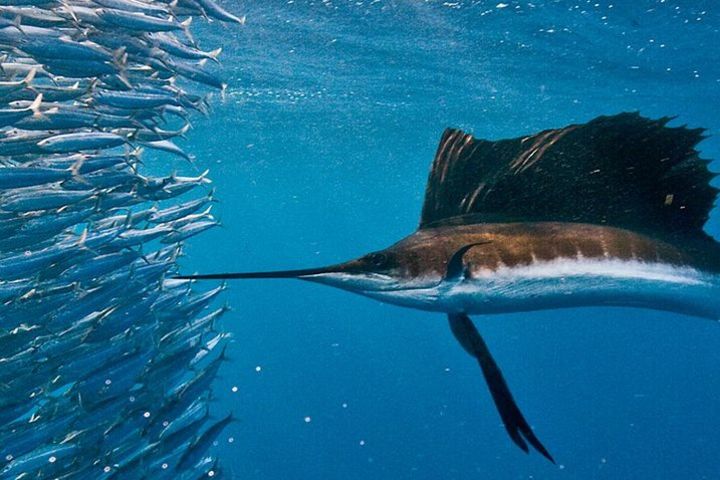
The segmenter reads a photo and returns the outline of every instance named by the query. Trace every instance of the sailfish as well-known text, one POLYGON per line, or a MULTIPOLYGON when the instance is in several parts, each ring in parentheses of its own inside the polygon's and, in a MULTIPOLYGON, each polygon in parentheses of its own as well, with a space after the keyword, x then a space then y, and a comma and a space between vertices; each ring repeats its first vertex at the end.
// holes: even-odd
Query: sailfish
POLYGON ((667 311, 716 320, 720 319, 720 244, 703 230, 719 190, 710 185, 714 176, 695 148, 704 137, 704 130, 669 126, 671 118, 649 119, 637 113, 623 113, 517 138, 494 141, 482 140, 454 128, 443 133, 430 171, 418 230, 389 247, 346 262, 318 268, 266 272, 183 275, 181 279, 232 279, 293 278, 330 285, 388 303, 445 314, 457 343, 478 363, 508 435, 527 454, 530 446, 554 463, 553 458, 531 428, 517 404, 500 369, 470 316, 593 306, 634 307, 667 311))

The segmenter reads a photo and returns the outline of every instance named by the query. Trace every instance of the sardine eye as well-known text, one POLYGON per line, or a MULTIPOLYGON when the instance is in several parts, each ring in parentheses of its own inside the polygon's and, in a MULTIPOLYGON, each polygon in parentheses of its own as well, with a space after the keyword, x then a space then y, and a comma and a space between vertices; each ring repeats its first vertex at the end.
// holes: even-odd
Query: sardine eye
POLYGON ((377 267, 382 267, 386 265, 388 261, 388 256, 383 253, 373 253, 366 256, 367 260, 372 266, 377 267))

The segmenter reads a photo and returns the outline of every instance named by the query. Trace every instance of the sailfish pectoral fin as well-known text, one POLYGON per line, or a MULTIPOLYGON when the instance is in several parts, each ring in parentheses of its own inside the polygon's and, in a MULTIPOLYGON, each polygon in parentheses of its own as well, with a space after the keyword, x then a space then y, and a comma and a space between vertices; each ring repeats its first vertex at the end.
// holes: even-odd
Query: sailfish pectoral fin
POLYGON ((468 244, 463 246, 453 253, 446 266, 446 272, 443 281, 460 281, 465 275, 466 266, 464 260, 464 255, 471 249, 476 246, 488 244, 491 241, 484 241, 482 242, 477 242, 468 244))
POLYGON ((482 371, 497 409, 508 433, 514 443, 527 453, 529 451, 527 443, 533 446, 536 450, 553 463, 556 463, 548 451, 537 438, 518 407, 508 387, 501 371, 496 363, 483 339, 470 318, 465 314, 448 314, 450 327, 455 337, 461 345, 469 354, 477 359, 482 371))

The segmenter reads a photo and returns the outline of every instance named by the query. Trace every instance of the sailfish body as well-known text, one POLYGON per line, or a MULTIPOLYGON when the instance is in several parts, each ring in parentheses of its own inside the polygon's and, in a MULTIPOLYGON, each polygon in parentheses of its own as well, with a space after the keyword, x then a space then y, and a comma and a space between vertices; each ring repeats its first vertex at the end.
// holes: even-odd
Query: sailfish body
POLYGON ((302 278, 343 288, 386 302, 417 309, 442 312, 463 312, 469 314, 490 314, 589 306, 617 306, 649 308, 720 320, 720 277, 683 257, 683 252, 672 246, 626 230, 587 224, 542 223, 500 224, 443 227, 420 231, 377 255, 375 262, 397 263, 404 272, 392 272, 384 279, 376 272, 364 279, 351 272, 338 272, 309 275, 302 278), (464 253, 464 268, 460 277, 446 278, 445 268, 453 253, 463 245, 481 243, 464 253), (397 277, 408 279, 398 282, 397 277))
POLYGON ((457 130, 445 130, 430 172, 419 229, 389 248, 343 263, 321 268, 275 272, 233 273, 184 276, 195 279, 256 278, 298 278, 339 287, 389 303, 446 314, 456 340, 479 364, 510 438, 527 453, 529 444, 552 461, 549 451, 539 441, 518 408, 499 369, 469 315, 590 306, 623 306, 664 310, 716 320, 720 319, 720 245, 703 231, 718 190, 709 185, 714 176, 694 148, 702 139, 702 130, 667 126, 669 119, 649 120, 637 114, 621 114, 515 139, 495 141, 480 140, 457 130))

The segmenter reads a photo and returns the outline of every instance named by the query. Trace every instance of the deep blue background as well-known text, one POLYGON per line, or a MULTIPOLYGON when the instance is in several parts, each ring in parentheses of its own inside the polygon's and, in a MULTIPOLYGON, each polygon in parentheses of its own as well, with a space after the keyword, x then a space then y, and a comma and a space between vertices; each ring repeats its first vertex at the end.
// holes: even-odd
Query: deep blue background
MULTIPOLYGON (((700 144, 704 157, 720 159, 720 6, 714 1, 461 1, 296 1, 227 2, 228 9, 248 15, 244 28, 214 24, 197 36, 207 45, 223 44, 224 73, 230 84, 225 96, 214 96, 212 116, 198 121, 184 146, 196 154, 199 168, 209 168, 221 203, 215 208, 225 227, 193 239, 182 262, 184 271, 225 271, 305 267, 340 261, 386 246, 412 231, 417 224, 428 168, 442 130, 458 126, 484 138, 511 137, 591 119, 596 115, 638 110, 646 116, 678 115, 674 123, 706 127, 713 137, 700 144)), ((261 479, 629 479, 720 479, 720 324, 647 310, 587 309, 496 316, 476 319, 527 417, 560 465, 555 467, 536 454, 526 456, 508 440, 476 365, 454 342, 443 316, 389 306, 321 286, 289 281, 232 282, 224 298, 235 308, 223 323, 234 335, 231 356, 216 384, 217 412, 231 408, 240 419, 221 439, 223 463, 234 478, 261 479)), ((718 233, 717 217, 707 229, 718 233)))

